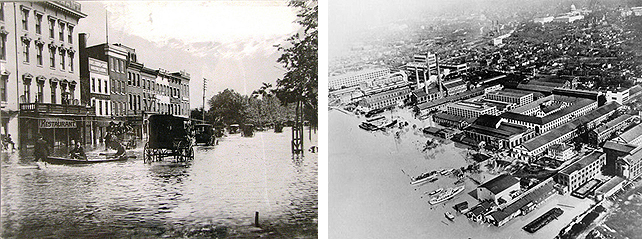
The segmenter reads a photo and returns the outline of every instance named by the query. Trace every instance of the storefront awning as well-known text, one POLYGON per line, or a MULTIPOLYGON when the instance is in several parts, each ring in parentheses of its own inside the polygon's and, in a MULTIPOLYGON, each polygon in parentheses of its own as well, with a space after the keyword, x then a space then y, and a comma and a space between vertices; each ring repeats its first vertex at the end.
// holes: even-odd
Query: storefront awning
POLYGON ((47 118, 43 119, 40 119, 39 124, 39 128, 43 129, 44 128, 77 128, 76 123, 75 121, 56 118, 47 118))

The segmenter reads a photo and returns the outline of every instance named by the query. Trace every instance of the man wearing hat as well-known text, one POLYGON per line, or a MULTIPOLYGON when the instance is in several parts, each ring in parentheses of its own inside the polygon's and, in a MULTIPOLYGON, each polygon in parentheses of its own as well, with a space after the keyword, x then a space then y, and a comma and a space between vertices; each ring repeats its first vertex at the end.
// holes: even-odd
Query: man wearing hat
POLYGON ((37 161, 43 160, 44 161, 49 155, 49 149, 48 144, 46 140, 45 141, 43 137, 40 133, 37 135, 37 139, 38 138, 35 143, 35 149, 34 154, 36 162, 37 161))

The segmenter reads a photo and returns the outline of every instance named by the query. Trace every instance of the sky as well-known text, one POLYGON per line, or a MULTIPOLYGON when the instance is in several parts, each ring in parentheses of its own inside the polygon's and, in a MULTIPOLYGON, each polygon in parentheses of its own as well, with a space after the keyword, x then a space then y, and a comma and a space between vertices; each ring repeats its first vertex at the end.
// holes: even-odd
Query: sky
POLYGON ((295 23, 296 17, 295 9, 288 7, 286 1, 131 1, 81 2, 82 12, 89 15, 79 21, 77 33, 88 33, 88 46, 105 43, 108 31, 108 43, 120 43, 136 50, 138 61, 151 69, 161 68, 173 72, 184 70, 191 74, 190 89, 190 108, 202 108, 203 88, 203 78, 207 78, 206 101, 217 93, 227 88, 233 89, 242 94, 250 94, 265 82, 276 85, 276 80, 282 77, 285 72, 281 64, 276 61, 280 55, 275 45, 283 43, 285 39, 301 28, 295 23))

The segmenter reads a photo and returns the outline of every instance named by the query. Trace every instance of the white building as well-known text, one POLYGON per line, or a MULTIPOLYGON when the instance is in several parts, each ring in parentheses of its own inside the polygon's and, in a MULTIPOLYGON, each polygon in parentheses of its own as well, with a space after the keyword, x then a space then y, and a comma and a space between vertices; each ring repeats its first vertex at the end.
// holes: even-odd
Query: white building
POLYGON ((380 77, 390 75, 390 70, 386 68, 376 68, 374 69, 364 69, 359 71, 349 72, 344 74, 332 76, 329 77, 329 88, 334 90, 339 89, 346 87, 351 87, 356 86, 364 82, 369 82, 374 80, 380 77))
POLYGON ((496 177, 484 183, 477 188, 477 197, 479 201, 492 200, 496 205, 500 205, 511 201, 519 195, 520 188, 520 184, 518 180, 514 177, 507 174, 503 174, 496 177))

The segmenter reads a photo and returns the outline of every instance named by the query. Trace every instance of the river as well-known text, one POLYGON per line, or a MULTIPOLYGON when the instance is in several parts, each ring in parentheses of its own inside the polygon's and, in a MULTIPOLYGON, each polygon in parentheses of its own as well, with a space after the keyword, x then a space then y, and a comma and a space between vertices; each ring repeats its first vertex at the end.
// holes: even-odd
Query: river
MULTIPOLYGON (((391 113, 387 111, 384 116, 399 116, 411 122, 396 140, 392 133, 368 132, 359 128, 359 123, 365 119, 334 110, 329 111, 328 154, 328 221, 329 238, 507 238, 552 238, 576 216, 590 207, 592 200, 561 195, 555 195, 529 214, 512 220, 502 227, 497 227, 473 222, 452 209, 453 204, 467 201, 470 208, 479 202, 467 193, 476 189, 477 185, 471 180, 465 180, 465 191, 446 203, 431 206, 425 193, 440 188, 453 187, 455 178, 441 175, 436 182, 419 185, 410 185, 410 177, 429 171, 462 167, 467 165, 465 146, 447 141, 433 149, 422 151, 427 138, 417 130, 412 130, 412 124, 419 128, 433 124, 429 121, 421 122, 412 118, 410 113, 402 109, 391 113), (563 208, 564 214, 541 230, 532 234, 522 230, 523 226, 552 208, 562 205, 573 205, 563 208), (456 217, 452 223, 445 218, 444 212, 452 212, 456 217)), ((487 173, 470 175, 481 183, 490 180, 494 175, 487 173)))
MULTIPOLYGON (((195 146, 195 159, 186 165, 160 162, 145 164, 140 157, 142 150, 133 153, 139 158, 120 163, 108 163, 83 166, 69 166, 49 165, 43 169, 35 168, 32 157, 20 157, 18 153, 2 155, 2 238, 127 238, 176 237, 199 238, 226 237, 231 238, 265 236, 272 238, 317 238, 318 192, 317 188, 318 160, 316 153, 306 152, 304 157, 292 157, 290 150, 290 128, 285 128, 283 133, 258 132, 251 138, 232 135, 220 140, 217 146, 195 146), (253 227, 255 212, 259 212, 261 228, 253 227)), ((306 129, 305 146, 318 145, 316 133, 309 141, 306 129)))

